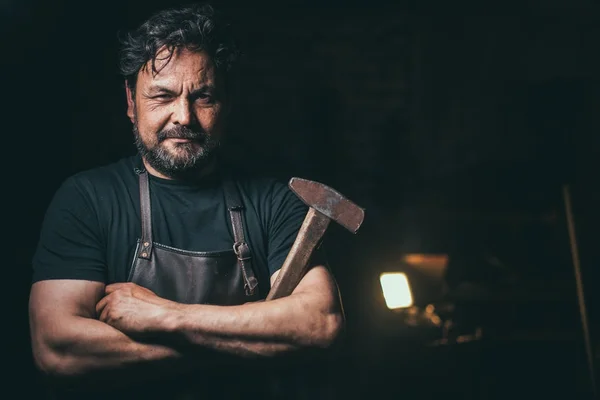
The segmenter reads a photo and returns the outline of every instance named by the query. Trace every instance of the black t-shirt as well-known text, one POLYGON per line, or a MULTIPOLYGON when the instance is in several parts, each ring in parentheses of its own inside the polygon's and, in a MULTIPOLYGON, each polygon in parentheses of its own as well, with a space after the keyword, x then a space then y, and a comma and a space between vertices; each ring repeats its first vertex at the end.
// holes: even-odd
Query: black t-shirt
MULTIPOLYGON (((111 164, 79 173, 67 179, 57 191, 46 212, 33 262, 33 282, 50 279, 80 279, 110 283, 127 281, 137 241, 141 234, 139 187, 138 176, 134 170, 140 159, 134 155, 111 164)), ((149 175, 151 200, 153 240, 161 244, 189 251, 219 251, 232 249, 234 242, 230 218, 225 201, 222 179, 227 168, 199 182, 193 184, 163 179, 149 175)), ((253 256, 253 264, 263 296, 268 288, 270 275, 281 267, 306 214, 307 208, 284 183, 275 179, 239 177, 234 180, 245 208, 243 213, 245 235, 253 256)))

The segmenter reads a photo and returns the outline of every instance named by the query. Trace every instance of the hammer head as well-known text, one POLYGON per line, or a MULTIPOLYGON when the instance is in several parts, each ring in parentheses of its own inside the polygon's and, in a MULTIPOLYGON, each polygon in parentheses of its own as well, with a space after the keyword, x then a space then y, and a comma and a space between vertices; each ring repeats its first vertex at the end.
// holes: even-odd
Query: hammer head
POLYGON ((362 224, 364 217, 364 209, 347 199, 341 194, 335 190, 321 183, 304 179, 293 177, 289 182, 290 189, 307 205, 313 208, 330 219, 335 221, 353 233, 356 233, 362 224))

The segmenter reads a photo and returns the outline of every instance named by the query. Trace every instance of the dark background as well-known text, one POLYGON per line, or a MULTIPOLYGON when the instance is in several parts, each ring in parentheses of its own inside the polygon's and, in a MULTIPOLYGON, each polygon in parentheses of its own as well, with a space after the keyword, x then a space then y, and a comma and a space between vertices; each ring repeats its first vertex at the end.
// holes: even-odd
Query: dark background
MULTIPOLYGON (((240 93, 232 122, 233 155, 244 156, 245 167, 285 179, 295 175, 325 182, 367 209, 365 222, 357 236, 333 225, 326 237, 331 263, 340 285, 348 319, 348 335, 339 359, 332 368, 329 391, 339 397, 432 398, 442 396, 484 399, 546 397, 589 398, 589 382, 562 191, 567 184, 572 197, 581 265, 594 349, 598 355, 597 261, 599 119, 596 110, 600 105, 600 3, 589 0, 458 1, 246 2, 232 0, 213 3, 231 15, 245 51, 240 93), (467 332, 479 326, 483 333, 479 341, 431 346, 441 331, 407 326, 402 314, 387 310, 378 283, 379 273, 396 269, 408 271, 418 307, 443 299, 456 305, 455 322, 467 332), (408 253, 448 254, 444 292, 426 273, 403 266, 401 256, 408 253)), ((9 370, 29 383, 17 386, 28 395, 41 391, 31 359, 27 321, 30 261, 45 208, 62 180, 74 173, 133 153, 131 126, 126 116, 123 84, 117 70, 117 33, 135 27, 153 11, 182 2, 125 0, 99 2, 1 0, 2 134, 5 190, 5 247, 12 256, 4 264, 5 326, 9 370)))

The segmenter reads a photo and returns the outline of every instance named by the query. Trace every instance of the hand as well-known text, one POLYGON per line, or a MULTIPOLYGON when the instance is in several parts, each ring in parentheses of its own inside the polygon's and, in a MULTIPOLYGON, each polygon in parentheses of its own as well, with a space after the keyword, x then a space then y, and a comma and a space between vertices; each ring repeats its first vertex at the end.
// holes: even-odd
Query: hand
POLYGON ((126 283, 118 283, 107 285, 105 289, 105 296, 97 303, 96 308, 98 319, 131 336, 154 333, 161 330, 161 325, 164 321, 169 310, 174 307, 174 303, 158 296, 150 290, 130 282, 126 283))

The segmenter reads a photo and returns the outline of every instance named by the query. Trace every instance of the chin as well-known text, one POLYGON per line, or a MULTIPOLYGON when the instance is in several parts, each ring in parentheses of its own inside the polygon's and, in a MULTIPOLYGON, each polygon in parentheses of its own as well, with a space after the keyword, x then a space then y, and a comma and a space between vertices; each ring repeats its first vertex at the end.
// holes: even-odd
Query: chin
POLYGON ((176 152, 176 154, 171 153, 170 165, 171 164, 177 169, 183 170, 188 169, 193 169, 205 165, 209 158, 209 154, 202 149, 194 151, 188 151, 184 152, 180 151, 176 152))
POLYGON ((197 144, 187 143, 180 143, 169 146, 165 148, 166 152, 172 160, 179 162, 187 162, 194 159, 202 158, 205 151, 203 147, 197 144))

